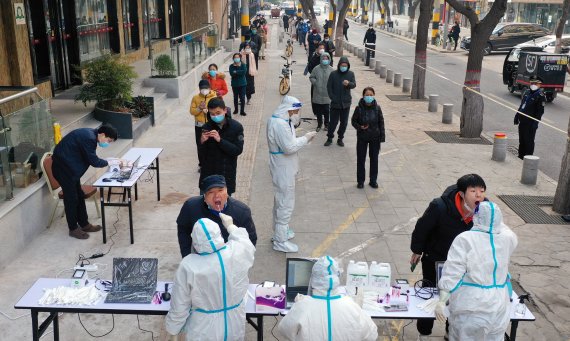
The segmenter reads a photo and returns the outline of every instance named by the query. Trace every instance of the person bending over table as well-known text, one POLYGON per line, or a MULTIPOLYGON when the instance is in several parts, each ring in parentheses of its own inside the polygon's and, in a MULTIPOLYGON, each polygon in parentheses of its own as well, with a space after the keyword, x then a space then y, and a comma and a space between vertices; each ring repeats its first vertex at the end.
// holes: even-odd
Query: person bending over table
POLYGON ((69 236, 79 239, 85 239, 89 238, 88 232, 97 232, 103 228, 99 225, 93 225, 89 223, 85 203, 84 194, 81 187, 81 178, 90 166, 101 168, 108 166, 108 162, 98 157, 96 153, 97 145, 102 148, 106 147, 112 142, 116 141, 118 134, 116 129, 110 125, 102 125, 98 129, 82 128, 74 130, 69 133, 56 145, 52 157, 52 169, 53 175, 60 185, 64 194, 63 198, 66 218, 69 230, 69 236))
MULTIPOLYGON (((195 223, 201 218, 207 218, 221 225, 222 221, 220 217, 220 213, 232 216, 238 226, 244 227, 247 231, 251 242, 255 245, 257 240, 256 229, 252 217, 250 208, 245 204, 228 196, 225 178, 221 175, 211 175, 202 180, 200 184, 200 190, 205 194, 190 198, 184 204, 177 219, 178 239, 181 253, 183 258, 192 252, 192 233, 195 223)), ((229 233, 225 228, 221 228, 221 233, 224 241, 228 241, 229 233)))
POLYGON ((291 309, 278 325, 278 332, 287 340, 339 340, 372 341, 378 338, 377 327, 369 315, 348 296, 339 295, 340 271, 338 263, 328 255, 318 259, 313 267, 310 282, 310 296, 298 295, 291 309))
POLYGON ((253 266, 255 247, 250 240, 246 229, 235 225, 231 216, 220 213, 219 216, 225 229, 229 234, 228 241, 224 242, 219 225, 208 218, 199 219, 193 226, 192 235, 192 245, 198 254, 190 254, 183 259, 179 266, 175 276, 171 305, 165 320, 166 330, 172 340, 176 340, 176 335, 183 331, 186 331, 186 340, 244 340, 246 316, 244 300, 249 284, 248 271, 253 266))

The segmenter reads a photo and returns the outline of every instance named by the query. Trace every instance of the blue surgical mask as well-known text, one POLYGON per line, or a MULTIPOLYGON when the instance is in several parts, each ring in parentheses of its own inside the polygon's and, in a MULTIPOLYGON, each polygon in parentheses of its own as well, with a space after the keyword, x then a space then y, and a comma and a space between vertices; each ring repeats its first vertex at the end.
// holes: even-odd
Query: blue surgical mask
POLYGON ((252 30, 252 34, 256 34, 257 31, 256 30, 252 30))
POLYGON ((373 102, 374 100, 374 96, 364 96, 364 99, 365 103, 369 104, 373 102))
POLYGON ((107 142, 98 142, 98 144, 101 148, 105 148, 109 146, 109 143, 107 142))
POLYGON ((241 59, 239 58, 235 58, 233 59, 234 63, 240 63, 241 61, 241 59))
POLYGON ((328 60, 323 60, 321 61, 322 65, 325 65, 326 66, 330 64, 330 61, 328 60))
POLYGON ((211 116, 212 121, 214 121, 216 123, 221 123, 224 119, 225 115, 220 115, 216 116, 211 116))
POLYGON ((348 68, 347 66, 341 66, 339 69, 340 71, 344 73, 345 72, 349 69, 348 68))
POLYGON ((210 69, 209 74, 211 77, 215 77, 217 73, 217 71, 215 70, 211 70, 210 69))

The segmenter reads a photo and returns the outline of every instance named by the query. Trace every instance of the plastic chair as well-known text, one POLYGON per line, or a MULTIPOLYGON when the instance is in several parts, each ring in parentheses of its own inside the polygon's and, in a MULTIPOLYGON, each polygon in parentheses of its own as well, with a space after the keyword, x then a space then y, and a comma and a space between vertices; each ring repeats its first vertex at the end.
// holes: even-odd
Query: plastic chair
MULTIPOLYGON (((52 171, 52 154, 53 153, 49 152, 44 154, 41 160, 40 165, 44 175, 46 178, 46 182, 49 190, 53 198, 57 201, 52 212, 49 223, 47 227, 48 229, 50 227, 53 221, 56 212, 60 202, 64 197, 63 190, 57 190, 61 187, 57 180, 54 177, 52 171)), ((97 211, 98 217, 101 217, 99 203, 97 199, 97 188, 93 186, 89 185, 82 185, 82 190, 84 194, 84 198, 87 199, 92 198, 95 205, 97 211)), ((65 213, 65 209, 62 213, 61 217, 64 217, 65 213)))

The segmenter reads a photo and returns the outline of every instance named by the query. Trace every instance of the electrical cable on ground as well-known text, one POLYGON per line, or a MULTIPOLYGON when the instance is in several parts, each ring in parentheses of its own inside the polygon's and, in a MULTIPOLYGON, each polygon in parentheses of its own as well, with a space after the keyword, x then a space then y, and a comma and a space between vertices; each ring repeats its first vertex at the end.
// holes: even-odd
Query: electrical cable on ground
POLYGON ((115 324, 114 318, 114 314, 111 314, 112 318, 112 327, 107 333, 100 335, 94 335, 88 331, 81 320, 80 315, 81 314, 77 313, 78 318, 80 323, 83 328, 91 337, 96 338, 100 338, 108 335, 114 330, 115 324))
POLYGON ((141 328, 140 323, 139 316, 137 313, 136 318, 137 316, 138 329, 146 333, 151 333, 151 339, 154 341, 154 333, 152 331, 141 328))

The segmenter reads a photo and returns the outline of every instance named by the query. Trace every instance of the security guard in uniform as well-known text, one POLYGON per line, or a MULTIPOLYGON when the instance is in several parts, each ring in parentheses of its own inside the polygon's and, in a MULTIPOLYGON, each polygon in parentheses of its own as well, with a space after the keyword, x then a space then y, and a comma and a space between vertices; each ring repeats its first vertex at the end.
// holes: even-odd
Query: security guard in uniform
POLYGON ((519 141, 519 152, 518 157, 523 160, 525 155, 532 155, 534 151, 535 142, 534 144, 536 131, 538 127, 538 123, 544 113, 544 106, 546 101, 546 97, 540 88, 542 82, 538 79, 534 77, 530 79, 530 89, 525 91, 521 104, 514 118, 514 124, 518 125, 519 141), (525 115, 519 114, 524 113, 525 115))

